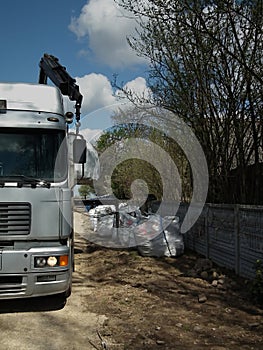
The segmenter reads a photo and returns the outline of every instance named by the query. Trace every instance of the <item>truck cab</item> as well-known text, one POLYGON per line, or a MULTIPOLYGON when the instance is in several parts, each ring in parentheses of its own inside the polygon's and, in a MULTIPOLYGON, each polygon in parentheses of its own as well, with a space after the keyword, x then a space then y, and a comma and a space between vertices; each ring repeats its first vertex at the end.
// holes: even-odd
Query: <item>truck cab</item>
POLYGON ((57 294, 70 295, 71 287, 73 259, 72 200, 72 191, 69 177, 70 161, 67 138, 68 130, 67 118, 64 111, 61 92, 58 87, 41 84, 7 83, 0 83, 0 299, 17 298, 57 294))

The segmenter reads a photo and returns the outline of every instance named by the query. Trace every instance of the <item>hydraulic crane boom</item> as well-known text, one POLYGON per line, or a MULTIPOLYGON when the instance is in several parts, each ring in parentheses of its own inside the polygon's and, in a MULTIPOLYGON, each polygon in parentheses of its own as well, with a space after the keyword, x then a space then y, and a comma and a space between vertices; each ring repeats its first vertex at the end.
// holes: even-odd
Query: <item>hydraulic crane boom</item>
POLYGON ((83 97, 79 91, 79 87, 76 83, 76 80, 70 76, 66 70, 66 68, 62 66, 59 62, 58 58, 48 54, 44 54, 39 64, 40 69, 39 80, 39 84, 47 84, 48 77, 60 90, 62 94, 68 96, 71 101, 76 101, 75 107, 76 109, 76 117, 77 123, 80 119, 80 110, 83 97))

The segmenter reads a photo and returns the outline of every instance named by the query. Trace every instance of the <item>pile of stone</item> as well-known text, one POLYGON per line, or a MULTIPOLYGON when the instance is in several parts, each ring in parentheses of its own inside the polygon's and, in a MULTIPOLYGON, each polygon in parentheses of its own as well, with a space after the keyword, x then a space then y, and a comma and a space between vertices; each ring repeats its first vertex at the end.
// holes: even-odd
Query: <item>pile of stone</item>
POLYGON ((235 283, 235 282, 230 280, 225 274, 222 274, 219 267, 214 267, 213 262, 209 259, 203 258, 199 258, 196 262, 193 269, 190 270, 188 276, 196 278, 200 278, 208 282, 214 287, 220 289, 225 290, 229 287, 234 287, 235 283))

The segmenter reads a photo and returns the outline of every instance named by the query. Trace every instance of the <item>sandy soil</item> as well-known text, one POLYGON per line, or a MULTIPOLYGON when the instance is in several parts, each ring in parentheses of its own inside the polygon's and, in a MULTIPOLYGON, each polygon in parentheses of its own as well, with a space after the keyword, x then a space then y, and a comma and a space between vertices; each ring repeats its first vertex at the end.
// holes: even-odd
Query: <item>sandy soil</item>
POLYGON ((65 304, 65 300, 55 297, 0 302, 0 349, 43 350, 90 350, 99 349, 114 350, 197 349, 223 350, 240 349, 263 349, 263 309, 249 301, 248 286, 245 281, 226 271, 216 267, 211 270, 216 276, 216 286, 207 276, 207 271, 197 272, 197 266, 201 257, 187 251, 183 256, 176 258, 148 258, 140 256, 136 250, 108 249, 90 242, 86 239, 91 233, 89 220, 87 215, 75 212, 76 245, 75 254, 76 269, 74 273, 72 294, 65 304))
MULTIPOLYGON (((105 349, 150 349, 209 349, 213 350, 228 349, 263 349, 263 308, 250 301, 247 281, 226 270, 213 266, 201 272, 200 262, 205 261, 196 254, 188 252, 178 258, 152 258, 140 256, 136 250, 108 249, 90 242, 86 238, 90 233, 90 226, 87 214, 75 213, 76 221, 76 230, 80 235, 77 240, 76 269, 75 286, 87 286, 84 293, 85 309, 88 313, 95 313, 106 317, 99 331, 105 349), (214 277, 210 278, 212 272, 214 277)), ((97 343, 94 348, 103 348, 97 343)))

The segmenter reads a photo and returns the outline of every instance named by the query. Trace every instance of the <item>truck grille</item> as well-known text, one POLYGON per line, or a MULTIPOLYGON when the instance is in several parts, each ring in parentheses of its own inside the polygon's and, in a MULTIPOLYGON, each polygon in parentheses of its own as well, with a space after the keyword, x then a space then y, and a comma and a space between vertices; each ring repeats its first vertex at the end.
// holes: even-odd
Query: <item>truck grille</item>
POLYGON ((0 297, 3 296, 12 296, 21 295, 25 294, 26 290, 26 283, 23 283, 23 278, 19 276, 1 276, 0 279, 0 297))
POLYGON ((5 203, 1 202, 0 205, 0 236, 7 235, 27 235, 30 233, 31 213, 31 207, 30 203, 5 203))

